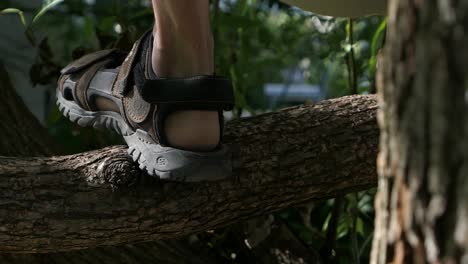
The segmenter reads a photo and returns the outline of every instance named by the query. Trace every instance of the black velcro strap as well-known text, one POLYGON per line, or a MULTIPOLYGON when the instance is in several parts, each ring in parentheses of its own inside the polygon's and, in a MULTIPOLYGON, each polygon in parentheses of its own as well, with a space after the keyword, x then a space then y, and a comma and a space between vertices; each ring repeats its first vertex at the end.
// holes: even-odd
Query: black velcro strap
POLYGON ((226 110, 231 110, 234 105, 234 98, 232 85, 229 79, 219 76, 196 76, 198 77, 182 78, 160 78, 152 80, 145 80, 142 86, 137 84, 140 93, 143 99, 148 102, 157 104, 162 103, 167 103, 182 104, 188 107, 195 105, 199 108, 205 105, 208 107, 214 107, 226 110))

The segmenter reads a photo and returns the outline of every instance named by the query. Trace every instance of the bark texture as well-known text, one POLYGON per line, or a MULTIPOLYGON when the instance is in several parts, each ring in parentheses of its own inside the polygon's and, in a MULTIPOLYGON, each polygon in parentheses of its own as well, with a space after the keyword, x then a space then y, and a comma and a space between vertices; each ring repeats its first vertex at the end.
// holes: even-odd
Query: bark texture
POLYGON ((178 237, 227 225, 237 221, 268 213, 313 199, 321 199, 341 193, 365 189, 376 184, 375 159, 377 150, 378 132, 375 116, 377 105, 374 96, 350 96, 313 105, 296 107, 243 120, 234 121, 228 124, 226 140, 233 148, 234 177, 220 182, 188 184, 164 182, 142 175, 127 156, 124 147, 113 147, 101 150, 69 156, 45 158, 0 158, 0 231, 0 250, 11 252, 37 252, 66 251, 84 248, 178 237))
POLYGON ((200 243, 193 242, 186 239, 179 239, 181 240, 158 241, 116 246, 102 247, 66 252, 53 252, 42 254, 16 254, 6 253, 0 254, 0 263, 5 264, 71 264, 94 263, 130 264, 153 263, 176 264, 198 264, 221 263, 226 261, 216 256, 213 251, 199 245, 200 243))
POLYGON ((468 129, 467 125, 468 31, 468 0, 421 1, 415 0, 393 0, 389 2, 388 35, 383 57, 380 64, 378 81, 380 92, 379 122, 381 129, 381 150, 378 158, 379 190, 376 199, 376 225, 371 263, 468 263, 468 129))

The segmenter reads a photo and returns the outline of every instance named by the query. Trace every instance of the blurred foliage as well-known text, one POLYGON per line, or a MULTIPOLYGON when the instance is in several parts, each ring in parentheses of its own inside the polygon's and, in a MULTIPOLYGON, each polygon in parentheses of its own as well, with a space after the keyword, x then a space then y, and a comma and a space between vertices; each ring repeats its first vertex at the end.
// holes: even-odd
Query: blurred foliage
MULTIPOLYGON (((273 0, 213 0, 210 5, 215 43, 215 65, 218 74, 229 76, 234 83, 236 100, 235 116, 239 116, 246 111, 252 114, 272 110, 263 93, 265 83, 292 83, 292 73, 300 73, 304 82, 320 86, 324 98, 331 98, 356 93, 375 93, 374 76, 376 65, 376 55, 383 42, 386 24, 382 17, 371 17, 352 19, 323 17, 292 8, 273 0)), ((0 4, 0 15, 18 15, 25 27, 25 32, 33 47, 39 50, 36 63, 31 67, 30 76, 32 83, 50 85, 53 93, 60 69, 72 60, 92 51, 115 47, 128 51, 136 39, 154 24, 150 2, 141 0, 86 0, 46 1, 40 10, 28 10, 7 0, 0 4), (33 13, 32 17, 25 17, 22 11, 33 13)), ((374 191, 370 190, 307 205, 308 211, 298 208, 286 210, 275 215, 276 219, 283 222, 312 253, 321 257, 323 263, 368 263, 374 216, 372 203, 374 191)), ((117 135, 78 127, 65 120, 56 107, 52 107, 47 123, 50 132, 69 154, 123 142, 117 135)), ((233 226, 198 236, 227 262, 246 263, 252 257, 239 232, 233 226)))

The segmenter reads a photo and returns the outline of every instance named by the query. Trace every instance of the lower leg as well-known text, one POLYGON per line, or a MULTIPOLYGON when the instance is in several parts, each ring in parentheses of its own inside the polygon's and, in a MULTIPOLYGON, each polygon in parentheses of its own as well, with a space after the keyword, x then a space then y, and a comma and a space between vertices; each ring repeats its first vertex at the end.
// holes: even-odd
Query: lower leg
MULTIPOLYGON (((152 0, 155 18, 154 39, 152 55, 152 66, 156 75, 162 77, 187 77, 199 75, 209 75, 214 73, 213 58, 213 39, 209 19, 209 0, 152 0)), ((181 111, 170 115, 167 119, 164 127, 167 139, 172 146, 197 150, 207 150, 212 149, 218 144, 220 129, 217 111, 181 111)))
POLYGON ((153 0, 153 6, 155 18, 153 58, 153 69, 158 76, 180 77, 184 77, 203 74, 212 74, 214 70, 213 63, 213 38, 210 26, 209 15, 209 0, 153 0))

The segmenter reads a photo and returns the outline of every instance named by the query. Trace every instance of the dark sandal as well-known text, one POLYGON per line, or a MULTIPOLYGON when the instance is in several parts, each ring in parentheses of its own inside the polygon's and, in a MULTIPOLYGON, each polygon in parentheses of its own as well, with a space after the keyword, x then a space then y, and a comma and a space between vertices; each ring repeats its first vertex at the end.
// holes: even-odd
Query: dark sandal
POLYGON ((146 170, 148 174, 169 180, 184 181, 195 181, 216 180, 225 178, 231 174, 231 163, 227 148, 220 143, 215 150, 208 152, 197 152, 169 147, 163 127, 164 120, 171 113, 182 110, 203 110, 218 111, 222 137, 223 119, 222 111, 232 109, 234 100, 232 86, 228 79, 218 76, 199 76, 188 78, 159 78, 154 75, 151 65, 152 35, 149 30, 134 45, 128 54, 115 49, 99 51, 85 56, 65 67, 59 80, 57 95, 57 103, 61 112, 72 121, 82 126, 104 127, 114 130, 123 136, 129 147, 128 152, 139 165, 142 170, 146 170), (95 102, 97 97, 106 102, 106 109, 98 109, 95 102))

